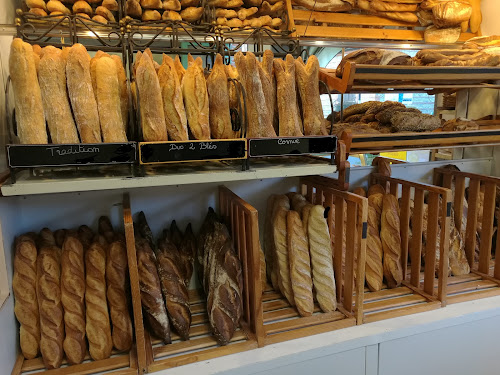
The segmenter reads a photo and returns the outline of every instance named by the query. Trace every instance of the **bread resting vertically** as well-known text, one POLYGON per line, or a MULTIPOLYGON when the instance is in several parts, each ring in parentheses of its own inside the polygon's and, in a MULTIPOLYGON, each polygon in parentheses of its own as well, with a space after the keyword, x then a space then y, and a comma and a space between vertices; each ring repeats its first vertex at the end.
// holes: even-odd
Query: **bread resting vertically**
POLYGON ((383 266, 385 279, 389 288, 394 288, 400 285, 403 279, 403 275, 401 263, 401 257, 402 251, 401 244, 400 227, 399 206, 397 198, 391 194, 386 194, 383 199, 383 204, 381 220, 381 230, 380 234, 383 250, 383 266))

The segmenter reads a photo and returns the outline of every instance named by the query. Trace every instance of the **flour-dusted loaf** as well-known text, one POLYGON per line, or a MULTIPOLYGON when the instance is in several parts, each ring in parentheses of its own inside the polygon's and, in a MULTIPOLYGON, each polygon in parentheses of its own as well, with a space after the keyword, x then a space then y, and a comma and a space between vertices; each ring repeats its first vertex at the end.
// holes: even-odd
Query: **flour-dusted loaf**
POLYGON ((102 360, 110 357, 113 346, 110 321, 106 293, 106 281, 105 277, 106 265, 106 253, 103 247, 97 242, 93 242, 85 253, 86 283, 85 301, 86 303, 86 332, 89 344, 89 352, 91 357, 95 360, 102 360))
MULTIPOLYGON (((451 212, 450 229, 451 231, 450 236, 449 259, 449 266, 451 270, 452 275, 457 276, 469 274, 471 270, 466 256, 465 249, 465 242, 462 237, 459 231, 456 227, 454 219, 454 213, 453 208, 451 212)), ((437 244, 438 250, 440 244, 437 244)))
POLYGON ((235 133, 232 129, 229 102, 229 92, 228 90, 226 70, 224 67, 222 56, 217 54, 214 65, 211 72, 206 80, 209 98, 209 117, 211 136, 216 139, 230 139, 235 138, 235 133))
POLYGON ((164 233, 158 243, 156 254, 159 277, 168 315, 173 327, 183 340, 189 340, 189 333, 191 322, 191 311, 190 311, 188 290, 185 284, 183 275, 180 266, 181 264, 179 252, 175 245, 169 238, 168 233, 164 233))
POLYGON ((40 344, 40 327, 39 310, 37 298, 37 249, 34 240, 29 236, 24 235, 17 238, 15 242, 14 269, 12 284, 15 299, 14 304, 14 310, 16 317, 19 322, 20 342, 21 351, 25 359, 33 359, 38 355, 40 344))
POLYGON ((401 243, 400 226, 399 207, 397 198, 391 194, 386 194, 383 199, 383 204, 381 220, 381 230, 380 234, 383 250, 383 266, 385 279, 389 288, 393 288, 399 286, 403 279, 403 275, 401 263, 401 256, 402 252, 401 243))
POLYGON ((239 76, 246 93, 247 103, 248 123, 247 136, 253 138, 275 137, 276 133, 273 127, 273 114, 269 113, 257 65, 258 63, 254 54, 249 51, 246 56, 239 52, 235 56, 235 61, 239 76))
MULTIPOLYGON (((269 219, 269 231, 270 229, 269 237, 269 247, 272 252, 271 279, 272 284, 273 288, 277 291, 281 290, 281 278, 280 273, 279 260, 277 252, 277 248, 275 240, 275 219, 279 209, 283 209, 287 211, 290 209, 290 201, 286 195, 276 195, 272 203, 271 212, 269 219)), ((278 237, 280 240, 282 245, 286 245, 286 226, 279 229, 278 237), (284 232, 280 230, 283 228, 284 232)), ((287 250, 282 248, 281 250, 287 252, 287 250)), ((282 221, 281 217, 278 221, 282 221)))
POLYGON ((62 362, 63 356, 64 325, 63 318, 63 308, 61 302, 61 291, 60 287, 61 277, 61 268, 60 249, 54 246, 43 246, 39 251, 37 259, 37 297, 39 309, 40 321, 40 349, 45 367, 49 369, 59 368, 62 362))
POLYGON ((151 58, 148 53, 144 53, 139 61, 136 72, 136 83, 139 96, 141 125, 143 140, 148 142, 153 141, 167 141, 168 139, 166 124, 161 91, 159 80, 151 58))
POLYGON ((279 136, 302 136, 303 134, 299 120, 300 113, 297 104, 295 77, 295 62, 292 56, 288 54, 284 62, 276 58, 273 63, 277 85, 277 103, 279 114, 279 136))
POLYGON ((81 143, 100 143, 102 140, 98 109, 92 82, 90 70, 90 58, 85 47, 81 44, 77 43, 71 47, 68 56, 66 67, 67 87, 73 113, 80 137, 81 143))
POLYGON ((121 110, 123 127, 125 134, 127 133, 128 122, 129 112, 129 94, 127 81, 127 77, 123 63, 122 59, 116 55, 112 55, 111 57, 115 63, 117 74, 118 81, 119 85, 120 99, 120 106, 121 110))
POLYGON ((123 125, 120 95, 120 85, 118 79, 118 75, 115 62, 109 57, 103 56, 96 61, 95 66, 95 72, 97 92, 97 100, 102 136, 104 142, 127 142, 127 137, 123 125))
POLYGON ((112 336, 113 346, 118 350, 123 351, 130 350, 133 342, 133 330, 130 312, 130 285, 128 267, 127 250, 125 244, 121 239, 110 243, 107 249, 106 264, 106 275, 107 297, 112 327, 112 336))
POLYGON ((182 91, 189 129, 194 138, 198 140, 206 140, 211 139, 209 119, 209 101, 206 81, 204 75, 201 58, 194 59, 189 55, 190 60, 189 65, 182 79, 182 91))
POLYGON ((141 294, 141 300, 144 317, 152 334, 162 340, 167 344, 171 342, 170 325, 164 301, 163 302, 161 287, 157 269, 155 256, 147 240, 136 236, 136 242, 137 262, 139 277, 139 282, 141 294))
POLYGON ((20 38, 15 38, 11 45, 9 60, 9 70, 13 88, 15 105, 15 112, 19 139, 22 144, 44 144, 48 143, 43 105, 40 87, 38 82, 37 71, 33 49, 30 44, 23 42, 20 38))
POLYGON ((287 222, 287 243, 289 259, 290 276, 294 300, 298 311, 301 316, 308 316, 312 315, 314 309, 313 296, 313 284, 311 276, 311 267, 310 262, 309 247, 300 216, 296 211, 288 211, 286 220, 287 222))
POLYGON ((184 75, 186 72, 186 70, 182 64, 182 63, 178 54, 175 58, 174 60, 174 64, 179 80, 179 81, 182 85, 182 82, 184 75))
POLYGON ((309 242, 309 247, 312 271, 312 277, 316 299, 322 311, 327 312, 335 311, 337 307, 335 280, 333 266, 333 256, 330 235, 327 223, 324 217, 324 207, 320 205, 315 205, 310 208, 307 223, 307 234, 309 242))
POLYGON ((288 198, 290 199, 291 205, 292 210, 297 211, 301 216, 303 208, 309 203, 305 197, 302 194, 298 193, 292 192, 287 194, 288 198))
POLYGON ((302 112, 304 132, 305 135, 326 135, 327 133, 319 92, 319 62, 316 56, 312 54, 305 65, 300 56, 295 62, 296 83, 302 104, 302 112))
POLYGON ((378 291, 382 288, 384 272, 383 269, 383 252, 382 243, 380 237, 380 224, 383 198, 383 194, 376 193, 369 195, 368 200, 367 236, 365 273, 366 283, 371 291, 378 291))
POLYGON ((191 223, 190 222, 186 228, 179 250, 180 254, 180 261, 182 264, 184 282, 188 290, 190 284, 193 272, 194 263, 194 259, 196 254, 196 239, 193 232, 191 223))
POLYGON ((64 311, 65 335, 63 346, 66 357, 69 363, 74 364, 80 363, 84 360, 87 349, 86 338, 85 293, 86 286, 84 252, 83 246, 77 237, 72 235, 67 235, 63 243, 61 258, 61 300, 64 311))
POLYGON ((273 60, 274 62, 274 53, 270 50, 265 50, 261 61, 259 65, 258 63, 259 74, 261 81, 264 95, 265 99, 268 109, 270 115, 273 123, 273 127, 276 133, 279 134, 279 116, 277 104, 277 86, 276 77, 274 73, 273 60))
POLYGON ((273 219, 273 231, 275 251, 276 256, 275 260, 276 268, 278 272, 278 284, 281 292, 291 305, 295 305, 291 279, 290 274, 290 268, 289 253, 287 237, 287 214, 289 211, 282 207, 278 207, 275 212, 273 219))
POLYGON ((158 77, 161 90, 167 132, 171 140, 176 141, 185 141, 189 140, 188 133, 186 112, 184 106, 181 83, 174 63, 171 57, 167 55, 163 55, 163 61, 158 73, 158 77))

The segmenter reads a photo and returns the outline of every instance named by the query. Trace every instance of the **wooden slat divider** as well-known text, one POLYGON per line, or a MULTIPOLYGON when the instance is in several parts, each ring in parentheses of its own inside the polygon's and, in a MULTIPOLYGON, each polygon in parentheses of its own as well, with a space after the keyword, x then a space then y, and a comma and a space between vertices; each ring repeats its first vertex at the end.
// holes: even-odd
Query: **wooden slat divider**
POLYGON ((478 270, 483 273, 488 274, 490 265, 492 241, 494 221, 496 192, 496 184, 491 182, 485 182, 484 187, 485 188, 484 195, 483 208, 482 227, 479 254, 479 259, 478 270))
POLYGON ((410 207, 411 189, 407 186, 403 186, 400 207, 400 230, 401 238, 402 254, 401 259, 403 274, 403 278, 405 281, 407 273, 409 241, 410 221, 410 207))
POLYGON ((335 201, 335 219, 334 223, 335 229, 334 242, 334 270, 336 282, 337 287, 337 299, 340 304, 344 296, 343 287, 342 289, 343 281, 342 262, 344 250, 344 241, 343 241, 345 230, 344 213, 346 210, 346 203, 341 196, 336 196, 335 201))
POLYGON ((463 235, 462 230, 462 221, 464 208, 465 190, 465 177, 461 176, 456 176, 455 181, 454 197, 453 198, 454 216, 455 226, 462 236, 463 235))
MULTIPOLYGON (((434 290, 434 280, 436 260, 437 238, 438 235, 446 229, 440 231, 438 227, 439 213, 439 195, 435 193, 430 193, 428 197, 428 218, 427 227, 426 250, 425 258, 424 279, 424 291, 429 294, 433 294, 434 290)), ((440 263, 448 263, 448 259, 440 259, 440 263)))
POLYGON ((480 185, 480 181, 476 179, 471 179, 469 184, 468 199, 468 211, 466 228, 465 249, 466 254, 469 264, 472 270, 474 267, 474 258, 476 243, 477 217, 478 204, 480 185))

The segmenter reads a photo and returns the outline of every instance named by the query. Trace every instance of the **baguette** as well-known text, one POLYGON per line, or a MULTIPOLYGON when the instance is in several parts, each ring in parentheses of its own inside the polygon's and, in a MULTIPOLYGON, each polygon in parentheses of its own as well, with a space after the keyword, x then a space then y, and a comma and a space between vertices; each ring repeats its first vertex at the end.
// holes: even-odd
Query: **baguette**
POLYGON ((86 303, 86 332, 89 344, 89 352, 92 359, 97 360, 110 358, 113 345, 106 294, 106 281, 105 277, 106 263, 106 254, 104 248, 97 242, 93 242, 85 253, 86 283, 85 301, 86 303))
POLYGON ((61 264, 60 255, 60 249, 54 246, 44 246, 39 251, 37 259, 37 296, 40 318, 40 349, 44 364, 48 370, 60 367, 63 357, 64 324, 63 319, 63 308, 61 304, 61 291, 60 287, 61 277, 60 268, 61 264))
POLYGON ((184 76, 186 72, 186 70, 181 63, 179 55, 176 55, 175 59, 174 60, 174 64, 179 80, 179 81, 182 85, 182 81, 184 76))
POLYGON ((290 276, 295 304, 300 315, 303 316, 308 316, 312 315, 314 309, 313 296, 313 283, 311 277, 311 270, 309 250, 307 241, 299 214, 295 211, 288 211, 286 219, 287 223, 287 245, 289 253, 289 258, 290 276))
POLYGON ((97 60, 95 64, 96 83, 97 89, 97 100, 102 136, 104 142, 126 142, 127 138, 123 124, 120 100, 120 87, 115 63, 111 58, 104 56, 97 60))
POLYGON ((263 69, 259 71, 263 85, 264 94, 266 97, 266 102, 268 105, 268 109, 271 116, 272 117, 273 127, 276 133, 279 134, 279 115, 277 101, 277 83, 273 65, 274 57, 274 53, 270 50, 265 50, 260 65, 263 69))
POLYGON ((293 210, 299 213, 299 215, 302 215, 302 211, 305 206, 309 203, 305 197, 301 194, 291 192, 293 193, 288 193, 287 195, 290 200, 292 209, 293 210))
POLYGON ((271 280, 273 287, 276 291, 280 291, 280 276, 278 259, 277 250, 275 243, 274 226, 274 221, 279 208, 282 208, 288 211, 290 208, 290 201, 286 195, 276 195, 271 208, 271 214, 269 223, 270 235, 270 248, 272 252, 271 276, 271 280))
POLYGON ((381 290, 383 282, 384 271, 383 268, 383 249, 380 237, 380 224, 383 198, 383 194, 375 193, 368 196, 368 217, 367 222, 368 226, 367 233, 366 259, 365 274, 366 282, 369 289, 373 292, 381 290))
POLYGON ((42 98, 37 76, 37 71, 33 49, 30 44, 23 42, 20 38, 15 38, 11 45, 9 61, 9 70, 13 88, 15 104, 15 112, 17 127, 17 134, 22 144, 47 144, 48 142, 42 98))
POLYGON ((212 137, 216 139, 230 139, 235 138, 235 133, 232 129, 231 118, 229 104, 229 96, 226 73, 221 55, 217 54, 212 70, 206 81, 209 99, 209 113, 210 130, 212 137))
POLYGON ((306 66, 303 62, 300 56, 295 62, 296 81, 302 104, 304 133, 306 135, 326 135, 327 133, 319 92, 319 62, 316 56, 312 55, 308 60, 306 66))
POLYGON ((168 141, 168 135, 165 120, 165 116, 162 103, 162 97, 160 85, 152 60, 148 53, 144 53, 140 58, 136 73, 136 79, 139 96, 141 124, 142 132, 144 141, 148 142, 155 141, 168 141))
POLYGON ((184 282, 188 290, 190 284, 193 272, 194 260, 196 252, 196 239, 193 232, 192 227, 190 222, 186 228, 179 250, 180 252, 180 262, 184 265, 182 266, 183 272, 184 282))
POLYGON ((274 215, 273 222, 273 232, 275 252, 276 256, 275 263, 278 273, 278 280, 279 290, 293 307, 295 303, 291 282, 288 245, 287 240, 287 214, 289 211, 282 207, 278 207, 274 215))
POLYGON ((171 57, 167 55, 163 55, 163 61, 159 71, 158 70, 158 75, 162 96, 167 132, 171 140, 176 141, 186 141, 189 139, 188 135, 186 111, 184 107, 181 84, 175 67, 175 64, 171 57))
POLYGON ((189 128, 194 138, 198 140, 206 140, 210 139, 209 109, 209 101, 206 82, 204 75, 201 58, 193 60, 189 54, 188 59, 190 59, 189 66, 182 80, 182 89, 185 107, 189 128))
POLYGON ((40 346, 40 323, 39 310, 37 298, 37 249, 34 240, 28 236, 24 235, 17 238, 15 242, 14 271, 12 283, 12 287, 15 299, 14 310, 16 317, 19 322, 20 343, 21 351, 25 359, 33 359, 38 355, 40 346))
POLYGON ((112 341, 115 348, 120 351, 127 351, 131 349, 133 342, 133 329, 130 314, 130 287, 127 252, 124 241, 118 240, 110 243, 107 249, 106 264, 106 271, 107 297, 112 327, 112 341))
POLYGON ((394 288, 400 285, 403 279, 401 260, 401 247, 400 224, 398 200, 393 194, 386 194, 383 199, 383 206, 381 220, 381 230, 380 234, 383 251, 383 272, 389 288, 394 288))
POLYGON ((371 9, 375 11, 386 12, 413 12, 417 11, 418 4, 398 3, 392 3, 384 1, 378 0, 371 0, 370 5, 371 9))
POLYGON ((112 55, 111 57, 115 63, 116 68, 120 94, 120 106, 121 110, 123 127, 125 134, 127 133, 128 122, 129 110, 129 95, 127 83, 127 77, 123 63, 121 58, 116 55, 112 55))
POLYGON ((70 100, 73 112, 78 129, 80 137, 82 143, 98 143, 102 142, 98 109, 90 72, 90 58, 85 47, 81 44, 77 43, 71 47, 66 65, 67 87, 70 100))
POLYGON ((85 336, 86 331, 85 310, 85 274, 84 251, 82 244, 75 236, 70 235, 65 238, 62 246, 61 265, 61 300, 64 311, 65 335, 63 346, 65 354, 70 364, 79 364, 84 360, 87 350, 87 346, 85 336))
POLYGON ((333 256, 330 235, 327 223, 324 217, 324 207, 320 205, 314 205, 308 209, 309 214, 307 220, 307 234, 309 245, 311 260, 313 285, 314 285, 315 296, 322 311, 327 312, 335 311, 337 307, 336 294, 336 289, 333 265, 333 256))
POLYGON ((295 62, 292 56, 288 54, 284 63, 278 59, 274 60, 273 65, 277 82, 277 102, 279 113, 279 136, 303 136, 299 119, 300 114, 297 104, 295 81, 295 62))

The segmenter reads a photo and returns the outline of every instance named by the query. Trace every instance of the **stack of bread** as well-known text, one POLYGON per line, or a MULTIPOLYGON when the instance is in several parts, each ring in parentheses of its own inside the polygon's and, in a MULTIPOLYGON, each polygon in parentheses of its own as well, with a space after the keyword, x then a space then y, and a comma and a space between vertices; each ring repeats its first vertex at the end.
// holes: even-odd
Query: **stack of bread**
POLYGON ((111 357, 113 347, 118 351, 129 351, 133 343, 133 328, 129 311, 130 295, 127 254, 123 235, 114 231, 107 217, 100 217, 99 222, 99 232, 96 236, 88 226, 82 226, 76 230, 59 230, 53 233, 45 227, 38 235, 31 232, 16 238, 15 245, 13 288, 15 300, 15 315, 20 324, 20 340, 21 352, 26 359, 32 359, 41 354, 46 369, 60 368, 64 355, 68 363, 72 365, 82 363, 87 357, 87 348, 92 360, 101 360, 111 357))
POLYGON ((118 21, 118 15, 119 5, 117 0, 31 0, 25 0, 26 4, 29 9, 29 13, 39 16, 63 16, 72 14, 99 22, 105 24, 118 21))
POLYGON ((368 13, 393 20, 411 23, 416 23, 418 20, 416 13, 419 5, 423 0, 398 0, 394 1, 380 0, 356 0, 356 8, 368 13))
POLYGON ((251 138, 263 138, 281 136, 326 135, 326 123, 323 116, 319 91, 319 62, 315 56, 311 56, 306 65, 299 56, 296 60, 288 54, 285 60, 275 59, 271 50, 266 50, 261 62, 257 61, 256 56, 250 52, 245 55, 239 52, 235 56, 236 67, 223 64, 222 55, 217 55, 211 72, 205 77, 202 60, 188 55, 188 68, 184 69, 177 55, 174 61, 170 56, 164 55, 162 65, 157 64, 153 59, 152 52, 148 48, 144 53, 138 52, 133 67, 134 82, 132 84, 133 96, 139 103, 143 141, 177 141, 237 138, 238 134, 232 128, 230 109, 238 109, 240 99, 231 79, 240 81, 246 93, 246 104, 248 120, 247 136, 251 138))
POLYGON ((273 195, 268 198, 265 223, 264 242, 268 279, 276 291, 280 291, 292 307, 294 305, 301 316, 312 316, 314 309, 314 301, 316 300, 322 311, 327 312, 335 311, 337 307, 336 288, 333 266, 332 244, 328 227, 324 214, 325 210, 322 205, 314 205, 307 201, 305 197, 297 193, 289 193, 285 195, 273 195))
POLYGON ((444 49, 426 50, 422 50, 418 52, 414 59, 414 64, 417 66, 491 66, 491 67, 500 65, 500 55, 498 50, 493 48, 482 50, 474 48, 451 50, 444 49))
POLYGON ((125 15, 137 19, 144 21, 157 21, 161 20, 172 21, 185 21, 191 23, 197 23, 202 17, 205 9, 200 5, 200 0, 126 0, 125 5, 125 15))
POLYGON ((46 144, 50 142, 57 144, 116 142, 126 142, 129 105, 127 79, 121 58, 115 55, 111 56, 99 50, 92 59, 83 45, 79 44, 61 49, 50 46, 42 48, 36 45, 32 46, 17 38, 12 41, 9 64, 10 72, 14 94, 18 137, 22 144, 46 144))
POLYGON ((254 28, 267 27, 273 29, 279 29, 283 22, 282 16, 285 12, 285 0, 208 0, 208 5, 215 8, 216 24, 225 28, 254 28))

